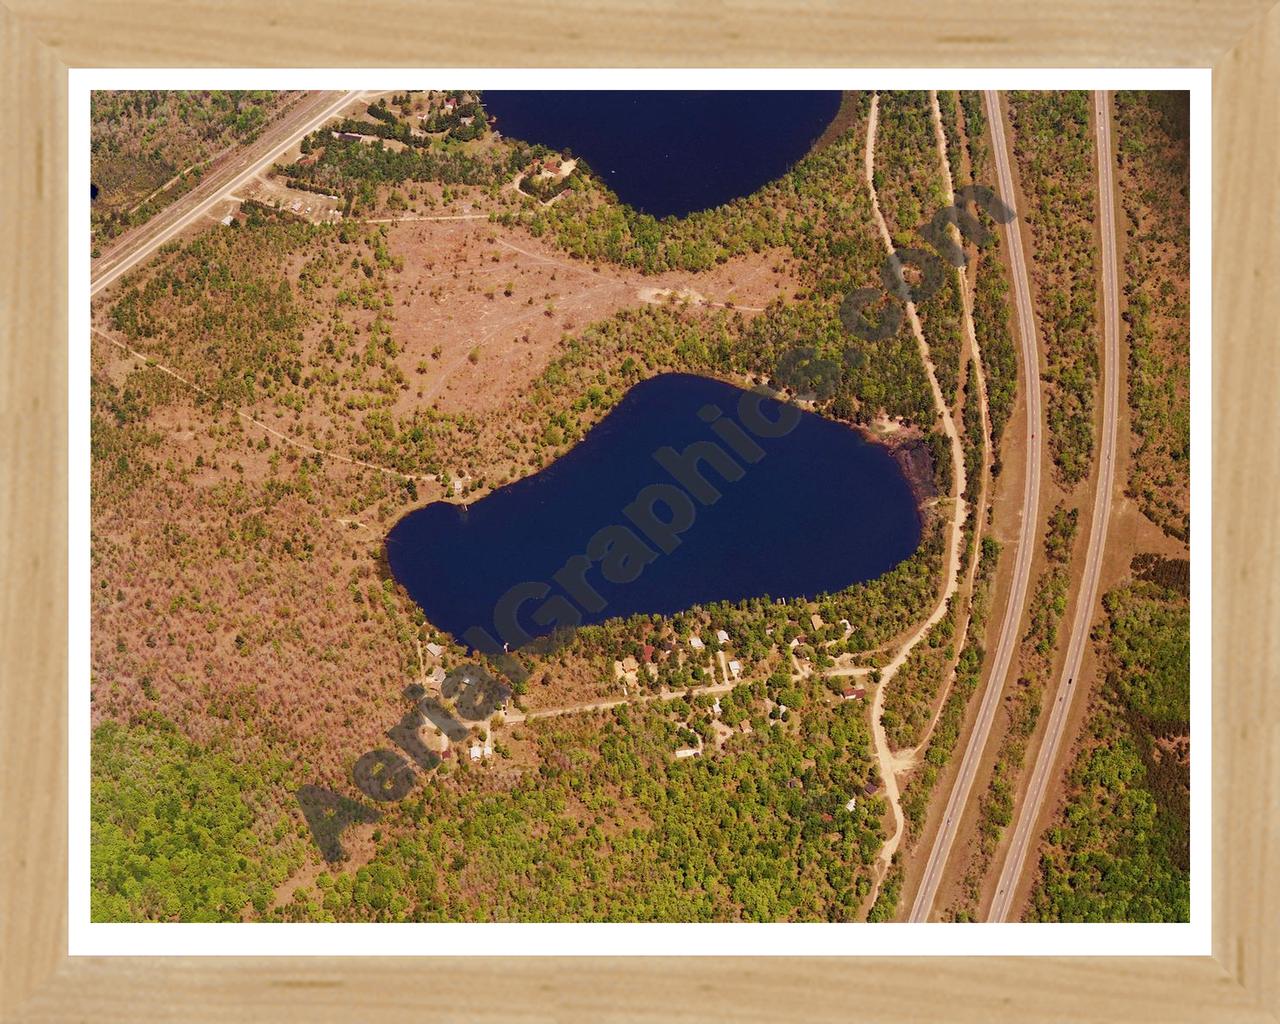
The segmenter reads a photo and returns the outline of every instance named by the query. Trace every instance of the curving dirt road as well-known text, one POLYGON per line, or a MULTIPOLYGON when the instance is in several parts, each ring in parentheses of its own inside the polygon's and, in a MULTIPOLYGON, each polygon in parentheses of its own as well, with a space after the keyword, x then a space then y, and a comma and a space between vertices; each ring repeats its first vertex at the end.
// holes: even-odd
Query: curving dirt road
POLYGON ((720 683, 678 691, 664 690, 658 693, 641 695, 633 698, 602 700, 555 708, 547 708, 524 712, 514 711, 504 717, 503 725, 514 725, 530 720, 612 709, 622 706, 672 700, 702 695, 716 695, 729 693, 739 685, 747 685, 747 680, 720 683))
MULTIPOLYGON (((1030 579, 1038 510, 1042 436, 1038 346, 1026 261, 1017 219, 1005 226, 1005 237, 1014 278, 1014 294, 1022 352, 1027 438, 1022 519, 1016 548, 1013 580, 990 673, 978 715, 955 780, 908 920, 915 922, 927 921, 989 736, 1018 639, 1020 624, 1030 579)), ((985 95, 1000 196, 1011 209, 1017 205, 998 94, 989 90, 985 95)))
MULTIPOLYGON (((906 301, 906 310, 944 430, 950 441, 953 467, 954 509, 947 547, 944 591, 930 615, 904 643, 881 672, 880 684, 876 686, 871 709, 873 743, 895 824, 894 834, 884 843, 877 859, 877 871, 869 898, 872 904, 904 834, 904 822, 897 777, 904 764, 903 758, 892 753, 881 719, 884 697, 889 684, 912 650, 945 615, 950 601, 958 588, 961 566, 962 529, 965 516, 965 503, 962 496, 966 486, 965 466, 959 438, 950 409, 942 394, 926 340, 913 302, 906 301)), ((874 184, 874 158, 879 99, 877 93, 872 100, 868 121, 864 168, 874 219, 890 259, 897 260, 892 239, 881 212, 874 184)))
POLYGON ((268 126, 261 136, 218 167, 211 169, 194 189, 141 225, 123 234, 93 263, 91 295, 97 294, 208 211, 211 207, 252 177, 300 139, 322 125, 363 94, 354 92, 316 92, 305 97, 280 120, 268 126))
POLYGON ((989 916, 990 921, 1006 921, 1011 910, 1028 853, 1032 847, 1039 818, 1067 722, 1098 596, 1099 582, 1112 502, 1119 398, 1119 308, 1110 99, 1107 92, 1094 93, 1098 175, 1098 198, 1102 244, 1104 351, 1104 397, 1102 439, 1098 479, 1085 566, 1064 667, 1045 732, 999 879, 989 916))

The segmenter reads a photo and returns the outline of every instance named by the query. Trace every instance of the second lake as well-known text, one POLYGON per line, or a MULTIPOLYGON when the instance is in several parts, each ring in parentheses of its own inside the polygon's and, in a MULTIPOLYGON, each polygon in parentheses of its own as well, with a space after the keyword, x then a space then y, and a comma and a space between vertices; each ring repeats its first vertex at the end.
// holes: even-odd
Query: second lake
POLYGON ((679 216, 714 207, 749 194, 782 175, 807 153, 836 115, 841 97, 838 91, 622 91, 600 90, 550 91, 484 91, 482 101, 504 135, 564 151, 585 159, 593 171, 627 204, 654 217, 679 216))

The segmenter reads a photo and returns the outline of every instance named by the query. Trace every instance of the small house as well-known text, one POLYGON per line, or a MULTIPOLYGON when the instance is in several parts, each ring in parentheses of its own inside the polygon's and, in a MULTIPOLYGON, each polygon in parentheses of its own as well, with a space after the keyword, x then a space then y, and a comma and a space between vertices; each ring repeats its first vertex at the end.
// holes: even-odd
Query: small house
POLYGON ((734 679, 740 678, 742 669, 740 662, 736 660, 732 660, 728 662, 728 668, 734 679))
POLYGON ((818 630, 823 628, 824 624, 823 620, 819 614, 813 613, 810 617, 810 621, 813 629, 818 630))
POLYGON ((699 636, 694 636, 690 637, 689 644, 692 650, 701 651, 705 649, 705 645, 699 636))
POLYGON ((717 640, 721 646, 727 645, 730 639, 729 634, 723 629, 719 629, 716 634, 717 640))

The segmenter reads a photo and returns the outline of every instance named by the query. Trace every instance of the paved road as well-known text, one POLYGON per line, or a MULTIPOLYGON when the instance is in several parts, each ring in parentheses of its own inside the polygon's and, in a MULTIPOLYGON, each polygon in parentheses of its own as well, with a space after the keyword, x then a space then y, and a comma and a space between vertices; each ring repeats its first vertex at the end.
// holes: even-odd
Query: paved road
MULTIPOLYGON (((927 921, 985 748, 1019 636, 1019 628, 1030 578, 1038 510, 1042 440, 1041 401, 1037 339, 1026 261, 1017 218, 1005 226, 1005 238, 1013 274, 1015 301, 1021 345, 1027 433, 1025 479, 1021 526, 1017 542, 1011 588, 988 682, 972 733, 955 780, 910 915, 911 922, 927 921)), ((1000 196, 1011 209, 1017 209, 998 93, 989 91, 985 95, 1000 196)))
POLYGON ((989 916, 992 921, 1005 921, 1012 908, 1027 856, 1035 844, 1037 824, 1069 716, 1096 602, 1111 509, 1119 400, 1119 311, 1110 99, 1109 94, 1102 92, 1094 93, 1098 167, 1098 192, 1102 246, 1104 349, 1104 402, 1100 466, 1084 572, 1063 672, 1025 798, 1020 811, 989 916))
POLYGON ((306 95, 280 120, 269 125, 260 137, 208 172, 195 188, 143 224, 119 237, 93 264, 91 294, 97 294, 247 181, 305 135, 316 129, 360 97, 360 92, 317 92, 306 95))

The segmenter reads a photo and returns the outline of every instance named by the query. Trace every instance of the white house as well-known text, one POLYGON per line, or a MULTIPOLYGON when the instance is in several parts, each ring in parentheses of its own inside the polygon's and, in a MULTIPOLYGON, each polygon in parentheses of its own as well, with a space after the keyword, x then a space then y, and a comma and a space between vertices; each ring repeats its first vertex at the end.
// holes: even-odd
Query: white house
POLYGON ((433 657, 437 658, 441 657, 444 652, 444 648, 440 645, 433 642, 425 644, 426 651, 433 657))
POLYGON ((742 667, 739 661, 735 660, 730 660, 728 663, 728 668, 735 679, 740 678, 742 667))
POLYGON ((730 638, 728 633, 724 629, 719 629, 716 634, 717 639, 720 645, 723 646, 729 643, 730 638))
POLYGON ((699 636, 695 636, 690 637, 689 645, 694 650, 700 651, 705 649, 705 645, 699 636))

